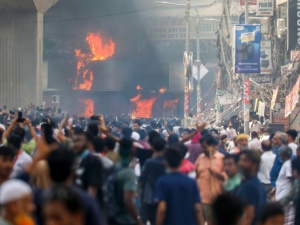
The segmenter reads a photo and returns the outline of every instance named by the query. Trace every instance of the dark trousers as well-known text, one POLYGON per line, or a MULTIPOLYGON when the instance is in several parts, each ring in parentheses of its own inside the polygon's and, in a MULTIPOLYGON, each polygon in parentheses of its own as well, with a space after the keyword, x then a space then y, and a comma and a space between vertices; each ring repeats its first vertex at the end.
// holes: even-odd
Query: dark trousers
POLYGON ((146 219, 146 221, 148 221, 152 224, 150 225, 155 225, 156 218, 157 204, 145 204, 144 202, 143 207, 144 205, 144 211, 146 219))

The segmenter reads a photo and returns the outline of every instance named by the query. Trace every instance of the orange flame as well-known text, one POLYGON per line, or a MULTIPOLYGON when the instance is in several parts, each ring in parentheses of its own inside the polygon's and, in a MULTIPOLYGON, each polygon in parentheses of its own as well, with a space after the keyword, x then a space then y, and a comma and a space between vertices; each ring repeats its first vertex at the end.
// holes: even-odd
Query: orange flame
POLYGON ((133 101, 132 101, 135 105, 135 109, 131 112, 131 116, 133 117, 140 118, 151 118, 152 116, 152 112, 153 106, 157 99, 157 97, 154 97, 150 99, 140 99, 133 101))
POLYGON ((135 102, 135 101, 139 100, 142 95, 140 93, 138 94, 134 97, 130 99, 131 102, 135 102))
POLYGON ((166 90, 166 88, 161 88, 159 91, 160 94, 164 94, 166 90))
POLYGON ((142 87, 139 85, 137 85, 136 88, 136 90, 142 90, 142 87))
POLYGON ((86 39, 88 45, 91 53, 82 53, 81 49, 75 49, 75 55, 77 58, 77 72, 74 83, 73 88, 75 90, 91 90, 93 83, 94 77, 94 73, 87 67, 91 61, 102 61, 113 56, 115 49, 115 44, 112 39, 105 40, 99 32, 97 33, 88 33, 86 39))
POLYGON ((175 109, 177 106, 179 100, 177 99, 175 100, 168 100, 164 101, 164 109, 169 108, 171 108, 175 109))
POLYGON ((83 103, 84 107, 83 106, 84 110, 81 114, 81 116, 88 117, 92 116, 93 114, 94 116, 94 101, 91 99, 80 99, 80 102, 83 103))

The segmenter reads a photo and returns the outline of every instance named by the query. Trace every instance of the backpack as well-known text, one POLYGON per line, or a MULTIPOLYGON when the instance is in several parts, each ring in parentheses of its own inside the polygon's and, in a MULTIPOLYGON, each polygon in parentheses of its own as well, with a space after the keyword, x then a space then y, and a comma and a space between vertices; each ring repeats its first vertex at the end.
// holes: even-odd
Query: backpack
POLYGON ((104 202, 104 206, 106 213, 106 214, 108 221, 113 221, 115 218, 120 212, 120 205, 122 204, 122 200, 118 199, 118 190, 119 188, 117 182, 117 178, 119 173, 123 168, 112 167, 109 170, 105 181, 103 187, 104 199, 103 197, 104 202))

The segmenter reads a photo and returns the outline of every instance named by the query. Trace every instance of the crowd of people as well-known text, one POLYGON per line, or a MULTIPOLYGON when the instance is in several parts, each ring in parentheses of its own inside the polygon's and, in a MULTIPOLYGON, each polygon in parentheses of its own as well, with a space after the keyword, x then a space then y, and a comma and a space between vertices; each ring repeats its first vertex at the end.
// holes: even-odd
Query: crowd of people
POLYGON ((8 112, 5 106, 0 112, 0 225, 138 225, 142 224, 161 225, 263 225, 300 224, 300 151, 296 141, 298 134, 296 130, 271 133, 267 127, 258 126, 255 120, 250 125, 251 137, 233 128, 234 121, 229 121, 223 129, 208 129, 207 123, 197 123, 193 129, 182 128, 178 119, 164 120, 146 120, 123 118, 117 119, 100 116, 93 116, 89 119, 64 115, 61 110, 41 110, 32 106, 17 112, 8 112))

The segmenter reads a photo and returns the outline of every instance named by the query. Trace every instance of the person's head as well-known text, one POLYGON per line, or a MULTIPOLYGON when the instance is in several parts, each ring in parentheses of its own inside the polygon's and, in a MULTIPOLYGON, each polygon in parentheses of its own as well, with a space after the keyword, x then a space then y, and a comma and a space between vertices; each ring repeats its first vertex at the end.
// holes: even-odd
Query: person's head
POLYGON ((138 133, 140 136, 140 140, 144 141, 146 139, 147 135, 146 131, 144 129, 140 129, 138 132, 138 133))
POLYGON ((293 177, 296 179, 298 179, 299 183, 300 181, 300 159, 298 156, 297 158, 293 159, 291 165, 292 163, 292 169, 293 177))
POLYGON ((127 127, 123 127, 125 128, 122 128, 121 132, 122 136, 122 138, 126 139, 130 139, 132 135, 132 131, 133 132, 131 128, 127 127))
POLYGON ((120 141, 119 150, 119 154, 121 158, 121 162, 124 166, 128 166, 133 156, 133 151, 132 147, 133 143, 132 140, 128 139, 123 139, 120 141))
POLYGON ((48 190, 46 192, 44 196, 43 207, 43 212, 45 220, 45 225, 83 225, 84 221, 84 210, 82 204, 82 202, 80 198, 73 188, 65 185, 55 185, 48 190))
POLYGON ((244 211, 245 204, 239 199, 230 195, 226 194, 221 194, 223 195, 220 195, 214 200, 212 204, 212 208, 213 220, 215 225, 238 225, 240 222, 242 218, 244 211))
POLYGON ((280 157, 283 161, 287 161, 287 160, 291 159, 292 155, 292 150, 289 146, 285 145, 282 145, 280 148, 279 153, 280 157))
POLYGON ((247 177, 256 176, 260 163, 260 156, 258 152, 256 151, 245 149, 247 150, 243 150, 240 154, 238 165, 240 170, 246 178, 247 177))
POLYGON ((49 168, 47 163, 45 160, 41 160, 37 162, 36 167, 32 170, 31 177, 31 184, 35 186, 34 187, 40 190, 44 190, 48 188, 50 186, 51 182, 49 174, 49 168))
POLYGON ((19 151, 21 149, 22 139, 20 136, 13 134, 9 136, 7 140, 7 145, 15 150, 15 152, 19 151))
POLYGON ((273 137, 272 141, 275 146, 280 146, 286 143, 286 134, 282 132, 276 132, 274 136, 273 137))
POLYGON ((232 128, 233 125, 231 121, 230 120, 227 124, 228 127, 231 128, 232 128))
POLYGON ((133 125, 133 130, 136 131, 140 130, 141 125, 142 125, 140 120, 134 120, 133 125))
POLYGON ((162 138, 156 138, 155 140, 154 138, 152 149, 153 147, 153 151, 158 153, 163 151, 164 150, 166 145, 166 141, 162 138))
POLYGON ((180 152, 182 159, 184 159, 188 151, 188 148, 182 143, 175 143, 177 144, 173 144, 171 147, 178 150, 180 152))
POLYGON ((272 150, 272 144, 270 140, 263 140, 261 144, 262 150, 264 152, 272 150))
POLYGON ((33 203, 32 191, 30 186, 26 183, 20 180, 14 179, 10 179, 5 182, 1 185, 0 196, 0 201, 1 209, 2 213, 6 215, 11 219, 15 219, 20 215, 29 215, 34 211, 35 207, 33 203))
POLYGON ((212 154, 215 150, 219 143, 218 142, 214 136, 210 134, 207 134, 201 137, 199 142, 200 142, 202 148, 204 153, 206 154, 204 155, 210 156, 210 154, 212 154))
POLYGON ((62 183, 66 182, 70 180, 71 181, 74 174, 75 168, 75 164, 76 158, 74 153, 65 149, 58 149, 54 150, 50 153, 49 154, 46 159, 49 170, 50 179, 55 183, 62 183))
POLYGON ((256 131, 252 131, 251 134, 251 139, 259 138, 258 137, 258 133, 256 131))
POLYGON ((238 172, 238 162, 239 156, 234 154, 230 154, 232 155, 228 155, 224 157, 224 170, 225 172, 228 176, 230 178, 234 177, 238 172))
POLYGON ((105 150, 106 152, 110 151, 114 151, 116 145, 116 141, 112 138, 110 137, 106 137, 104 141, 105 141, 105 150))
POLYGON ((246 149, 248 146, 248 138, 246 134, 239 134, 237 137, 236 144, 237 142, 237 147, 241 150, 246 149))
POLYGON ((156 138, 160 138, 160 134, 157 132, 153 130, 149 132, 148 136, 149 140, 148 139, 150 146, 154 147, 153 146, 153 142, 156 138))
POLYGON ((298 135, 298 132, 295 130, 289 130, 287 131, 286 132, 286 138, 288 143, 294 142, 296 139, 298 135))
POLYGON ((95 152, 99 153, 103 153, 105 148, 105 142, 102 138, 98 136, 94 136, 93 139, 93 147, 95 152))
POLYGON ((170 145, 174 144, 179 143, 179 137, 175 134, 171 134, 168 138, 168 145, 170 145))
POLYGON ((75 133, 73 137, 73 149, 75 153, 76 154, 80 154, 88 148, 88 142, 86 133, 83 131, 79 132, 79 131, 75 133))
POLYGON ((3 180, 9 179, 9 177, 13 169, 13 163, 16 153, 11 147, 5 146, 1 146, 0 149, 0 178, 3 180))
POLYGON ((87 132, 91 134, 93 136, 97 136, 99 132, 98 128, 98 124, 96 123, 89 123, 87 127, 87 132))
POLYGON ((210 130, 210 134, 215 135, 219 135, 219 133, 217 129, 214 128, 210 130))
POLYGON ((190 134, 191 130, 190 132, 190 129, 186 128, 182 130, 182 138, 183 138, 189 134, 190 134))
POLYGON ((62 109, 59 108, 58 111, 58 113, 62 113, 62 109))
POLYGON ((258 225, 283 225, 284 223, 284 211, 283 207, 280 203, 276 202, 270 202, 263 206, 260 212, 260 216, 259 218, 258 225))
POLYGON ((165 151, 164 156, 166 164, 167 169, 171 170, 175 170, 179 168, 181 165, 182 159, 182 155, 178 149, 172 147, 168 147, 165 151))
POLYGON ((15 129, 13 130, 13 134, 18 135, 22 140, 23 141, 25 137, 26 133, 25 129, 20 127, 21 126, 19 126, 15 127, 15 129))

